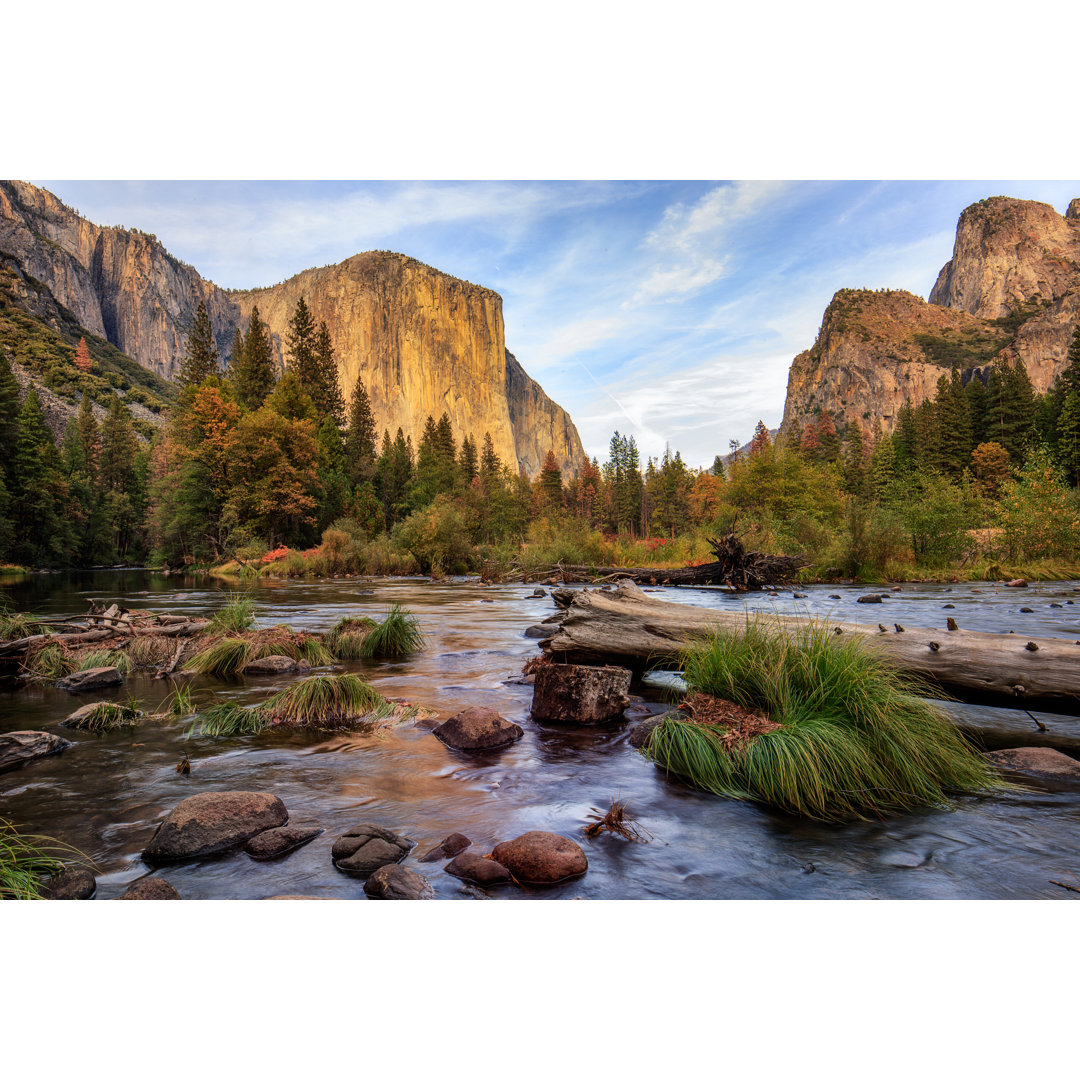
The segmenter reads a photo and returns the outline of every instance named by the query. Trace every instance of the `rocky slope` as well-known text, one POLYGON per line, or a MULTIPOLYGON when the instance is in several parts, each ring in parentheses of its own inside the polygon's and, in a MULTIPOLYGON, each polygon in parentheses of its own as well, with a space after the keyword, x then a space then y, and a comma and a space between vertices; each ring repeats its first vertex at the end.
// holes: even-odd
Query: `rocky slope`
POLYGON ((856 419, 869 428, 879 419, 885 432, 892 431, 899 406, 906 400, 916 404, 934 394, 938 378, 956 362, 965 376, 984 371, 996 356, 1022 360, 1037 391, 1046 391, 1064 366, 1073 329, 1080 317, 1080 198, 1073 201, 1064 217, 1043 203, 996 197, 966 208, 959 220, 953 258, 942 268, 928 302, 903 291, 840 290, 830 303, 813 347, 795 357, 790 370, 782 430, 787 431, 827 409, 839 423, 856 419))
POLYGON ((132 229, 93 225, 44 189, 14 181, 0 183, 0 255, 7 254, 88 330, 165 378, 175 378, 197 304, 206 302, 222 358, 228 358, 237 325, 245 329, 254 304, 271 329, 279 362, 287 323, 301 294, 318 320, 327 322, 339 361, 341 386, 347 400, 362 373, 379 429, 403 429, 417 445, 427 416, 448 412, 459 440, 468 433, 479 443, 489 431, 501 460, 535 475, 549 448, 569 476, 586 458, 572 421, 506 352, 501 298, 493 291, 453 278, 404 256, 379 251, 358 255, 336 266, 306 271, 273 288, 228 293, 170 255, 154 236, 132 229))

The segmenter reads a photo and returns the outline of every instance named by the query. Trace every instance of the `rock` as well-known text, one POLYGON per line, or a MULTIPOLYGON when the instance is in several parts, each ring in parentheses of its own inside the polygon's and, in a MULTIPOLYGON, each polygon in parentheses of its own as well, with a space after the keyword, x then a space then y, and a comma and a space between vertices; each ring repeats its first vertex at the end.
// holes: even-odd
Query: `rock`
POLYGON ((386 900, 427 900, 435 898, 434 890, 427 879, 413 870, 395 865, 383 865, 374 871, 364 884, 364 892, 373 899, 386 900))
POLYGON ((533 593, 526 598, 542 598, 546 596, 546 591, 542 588, 536 588, 533 593))
POLYGON ((1024 588, 1028 587, 1028 583, 1025 579, 1019 578, 1005 582, 1005 587, 1020 588, 1024 588))
POLYGON ((557 625, 544 625, 537 624, 527 627, 523 632, 523 636, 527 638, 533 638, 542 639, 552 637, 558 628, 557 625))
POLYGON ((143 854, 143 859, 152 864, 168 863, 215 854, 243 843, 258 833, 284 825, 288 822, 287 810, 280 799, 267 793, 242 791, 200 793, 182 800, 161 823, 143 854))
POLYGON ((471 852, 465 852, 454 859, 444 868, 445 872, 466 881, 481 885, 491 885, 508 884, 512 882, 512 876, 509 870, 494 859, 486 858, 471 852))
POLYGON ((631 701, 628 693, 632 674, 629 669, 614 666, 596 667, 581 665, 544 664, 537 669, 533 693, 532 716, 535 720, 591 726, 619 718, 631 701))
POLYGON ((879 594, 867 594, 857 598, 857 603, 866 604, 877 604, 883 602, 883 597, 879 594))
POLYGON ((74 692, 83 692, 122 684, 123 678, 116 667, 105 666, 75 672, 59 680, 56 684, 58 688, 74 692))
POLYGON ((136 882, 122 895, 116 899, 123 900, 181 900, 180 896, 173 886, 163 879, 151 876, 143 878, 136 882))
POLYGON ((433 729, 432 733, 447 745, 455 749, 468 752, 499 749, 510 745, 523 737, 524 731, 520 726, 507 720, 491 708, 472 706, 461 711, 433 729))
POLYGON ((90 871, 83 867, 65 867, 58 875, 50 879, 48 884, 41 892, 42 898, 52 900, 89 900, 96 890, 96 879, 90 871))
POLYGON ((655 715, 649 717, 632 727, 629 734, 629 744, 636 749, 642 749, 648 742, 653 732, 663 721, 666 715, 655 715))
POLYGON ((1024 606, 1019 608, 1019 613, 1033 613, 1033 609, 1029 607, 1024 606))
POLYGON ((558 608, 564 610, 568 609, 577 594, 574 590, 564 588, 551 591, 551 597, 558 608))
POLYGON ((807 594, 803 593, 793 592, 792 596, 795 599, 802 599, 807 597, 807 594))
POLYGON ((243 850, 254 859, 262 861, 281 857, 308 843, 326 830, 320 828, 284 826, 260 832, 247 841, 243 850))
POLYGON ((943 609, 955 609, 955 605, 950 603, 948 603, 943 605, 943 609))
POLYGON ((839 600, 843 598, 838 594, 829 594, 828 598, 834 600, 839 600))
POLYGON ((452 858, 470 846, 472 841, 461 833, 453 833, 436 846, 420 857, 418 861, 422 863, 433 862, 441 859, 452 858))
POLYGON ((332 849, 332 860, 338 869, 361 875, 371 874, 381 866, 400 862, 414 846, 414 842, 373 824, 362 824, 352 828, 335 842, 332 849))
POLYGON ((250 661, 241 669, 243 674, 284 674, 310 671, 310 664, 304 659, 295 660, 283 655, 273 655, 250 661))
POLYGON ((1008 771, 1055 779, 1080 779, 1080 762, 1057 750, 1046 747, 1020 747, 989 752, 984 755, 989 761, 999 768, 1008 771))
POLYGON ((898 585, 896 585, 892 587, 891 591, 895 592, 899 592, 902 591, 902 586, 898 585))
POLYGON ((0 774, 23 767, 29 763, 61 752, 72 745, 69 741, 53 734, 39 731, 16 731, 0 734, 0 774))
POLYGON ((584 852, 578 844, 564 836, 542 831, 530 831, 512 840, 498 844, 492 852, 493 858, 508 869, 519 883, 533 885, 552 885, 580 876, 588 870, 588 863, 584 852))

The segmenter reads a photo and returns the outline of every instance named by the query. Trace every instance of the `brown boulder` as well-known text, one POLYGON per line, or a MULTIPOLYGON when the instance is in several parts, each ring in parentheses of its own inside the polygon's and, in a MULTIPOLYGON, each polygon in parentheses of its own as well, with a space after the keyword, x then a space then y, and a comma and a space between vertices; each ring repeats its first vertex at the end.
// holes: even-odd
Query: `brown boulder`
POLYGON ((1028 587, 1028 583, 1025 579, 1020 578, 1009 581, 1005 583, 1006 587, 1020 588, 1024 588, 1028 587))
POLYGON ((286 824, 289 818, 286 808, 278 797, 265 793, 234 791, 230 792, 206 792, 182 800, 161 823, 143 854, 143 859, 152 864, 166 863, 201 857, 223 851, 243 843, 256 834, 286 824))
POLYGON ((104 666, 75 672, 59 680, 56 685, 59 688, 75 692, 82 692, 122 684, 123 678, 116 667, 104 666))
POLYGON ((383 865, 373 872, 364 884, 364 891, 371 899, 386 900, 426 900, 435 898, 434 890, 426 878, 410 869, 396 865, 383 865))
POLYGON ((69 741, 53 734, 39 731, 15 731, 0 734, 0 773, 17 769, 33 761, 59 753, 72 745, 69 741))
POLYGON ((250 661, 241 669, 243 674, 271 674, 271 675, 310 671, 310 665, 305 659, 295 660, 285 655, 273 655, 250 661))
POLYGON ((512 876, 509 870, 494 859, 486 858, 471 852, 465 852, 455 858, 444 868, 445 872, 463 880, 486 886, 512 883, 512 876))
POLYGON ((534 885, 552 885, 580 876, 588 870, 588 863, 584 852, 578 844, 564 836, 542 831, 531 831, 512 840, 497 845, 492 852, 493 858, 508 869, 519 883, 534 885))
POLYGON ((500 749, 510 745, 524 736, 524 731, 520 726, 505 719, 493 709, 475 706, 464 709, 433 729, 432 733, 447 745, 462 751, 478 751, 500 749))
POLYGON ((609 666, 595 667, 582 665, 542 664, 536 671, 532 708, 532 718, 542 721, 590 726, 617 719, 631 703, 629 690, 632 673, 629 669, 609 666))
POLYGON ((151 876, 141 879, 133 884, 126 892, 116 899, 123 900, 181 900, 180 896, 173 886, 163 879, 151 876))
POLYGON ((1080 779, 1080 762, 1059 751, 1046 747, 1020 747, 989 752, 984 755, 991 763, 1003 770, 1054 779, 1080 779))
POLYGON ((431 849, 417 860, 422 863, 432 862, 441 859, 451 858, 457 855, 471 845, 471 840, 460 833, 453 833, 442 841, 439 845, 431 849))
POLYGON ((278 858, 292 852, 322 834, 324 830, 316 827, 307 828, 286 826, 266 830, 257 834, 247 841, 243 850, 253 858, 260 861, 278 858))
POLYGON ((332 849, 332 860, 338 869, 361 875, 368 875, 383 866, 400 862, 414 846, 414 842, 373 824, 362 824, 352 828, 335 842, 332 849))
POLYGON ((57 875, 51 879, 46 887, 40 891, 42 898, 52 900, 89 900, 96 890, 96 878, 86 867, 66 867, 57 875))

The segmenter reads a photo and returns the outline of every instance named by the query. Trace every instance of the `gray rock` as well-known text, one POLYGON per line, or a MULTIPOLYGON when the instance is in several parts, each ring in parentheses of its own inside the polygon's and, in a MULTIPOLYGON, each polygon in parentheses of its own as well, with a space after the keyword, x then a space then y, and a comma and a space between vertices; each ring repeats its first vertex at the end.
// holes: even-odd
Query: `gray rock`
POLYGON ((180 896, 173 886, 163 879, 156 877, 145 877, 136 882, 122 895, 116 899, 123 900, 181 900, 180 896))
POLYGON ((332 860, 338 869, 360 875, 369 875, 382 866, 400 862, 415 845, 414 841, 372 824, 362 824, 352 828, 335 842, 332 849, 332 860))
POLYGON ((461 833, 453 833, 442 841, 439 845, 431 849, 417 860, 422 863, 432 862, 442 859, 452 858, 470 846, 472 841, 461 833))
POLYGON ((584 665, 543 664, 536 671, 532 708, 532 718, 541 721, 588 726, 604 723, 621 717, 624 709, 631 704, 629 690, 632 673, 629 669, 609 666, 595 667, 584 665))
POLYGON ((527 638, 544 639, 551 637, 557 632, 558 626, 554 624, 548 625, 535 624, 526 628, 523 632, 523 636, 527 638))
POLYGON ((1033 613, 1033 609, 1029 607, 1024 606, 1019 608, 1019 613, 1033 613))
POLYGON ((262 861, 281 857, 310 842, 326 830, 315 827, 308 828, 284 826, 260 832, 247 841, 243 850, 254 859, 262 861))
POLYGON ((427 900, 435 898, 434 890, 427 879, 413 870, 395 865, 383 865, 374 871, 364 884, 364 891, 371 899, 388 900, 427 900))
POLYGON ((632 727, 629 734, 629 742, 632 747, 640 749, 646 746, 653 733, 665 718, 666 713, 649 717, 632 727))
POLYGON ((883 597, 879 594, 867 594, 857 599, 857 603, 866 604, 877 604, 883 602, 883 597))
POLYGON ((152 864, 162 864, 212 855, 243 843, 258 833, 284 825, 288 822, 288 813, 280 799, 268 793, 233 791, 201 793, 182 800, 161 823, 143 854, 144 860, 152 864))
POLYGON ((96 879, 90 871, 83 867, 70 866, 63 869, 59 874, 52 878, 41 892, 42 898, 52 900, 89 900, 96 890, 96 879))
POLYGON ((59 753, 72 745, 69 741, 58 736, 44 732, 26 730, 0 734, 0 774, 20 768, 31 762, 59 753))
POLYGON ((523 737, 524 731, 520 726, 505 719, 491 708, 473 706, 461 711, 433 729, 433 734, 446 744, 457 750, 472 752, 500 749, 510 745, 523 737))
POLYGON ((510 870, 493 859, 484 857, 472 852, 463 852, 446 865, 445 872, 466 881, 485 886, 508 884, 513 880, 510 870))
POLYGON ((508 869, 519 883, 534 885, 553 885, 582 875, 588 870, 588 863, 584 851, 577 843, 563 836, 543 831, 531 831, 495 847, 492 853, 494 859, 508 869))
POLYGON ((122 684, 123 678, 116 667, 105 666, 72 673, 57 682, 56 687, 74 692, 83 692, 122 684))
POLYGON ((305 659, 295 660, 285 655, 273 655, 250 661, 242 669, 243 674, 266 674, 275 675, 310 671, 310 665, 305 659))

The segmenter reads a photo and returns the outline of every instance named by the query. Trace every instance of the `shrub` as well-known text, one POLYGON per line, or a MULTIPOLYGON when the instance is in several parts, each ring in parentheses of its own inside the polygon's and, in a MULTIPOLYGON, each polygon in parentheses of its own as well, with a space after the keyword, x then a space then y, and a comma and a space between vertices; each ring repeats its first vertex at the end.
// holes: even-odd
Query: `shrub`
POLYGON ((237 594, 232 594, 223 606, 210 619, 209 630, 227 633, 239 633, 251 627, 254 622, 254 600, 237 594))

